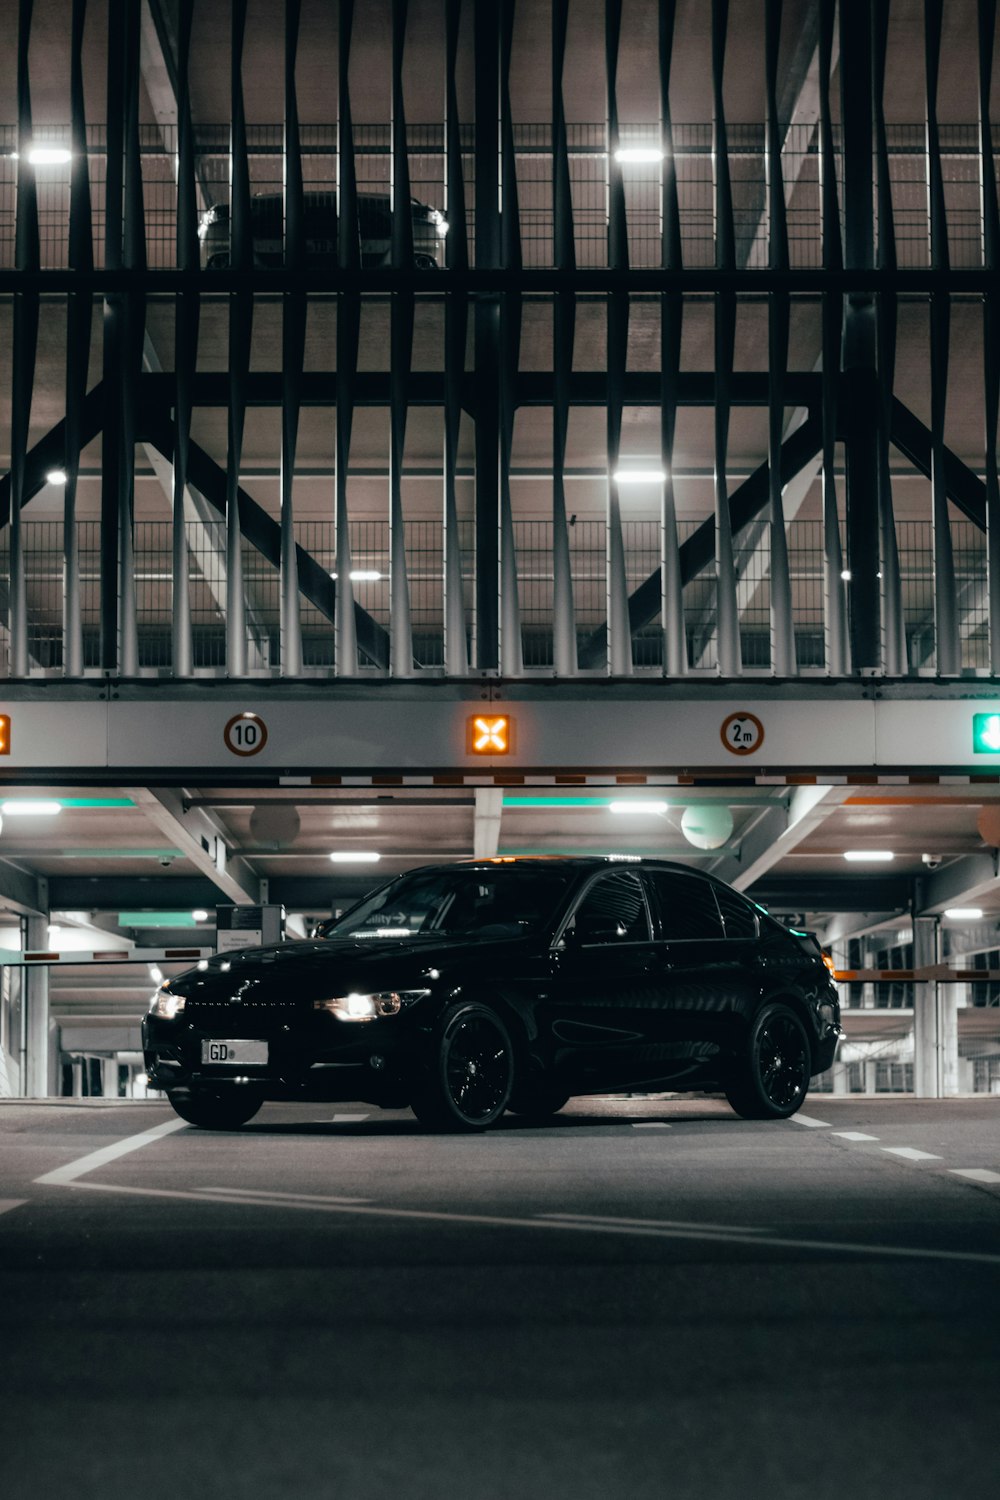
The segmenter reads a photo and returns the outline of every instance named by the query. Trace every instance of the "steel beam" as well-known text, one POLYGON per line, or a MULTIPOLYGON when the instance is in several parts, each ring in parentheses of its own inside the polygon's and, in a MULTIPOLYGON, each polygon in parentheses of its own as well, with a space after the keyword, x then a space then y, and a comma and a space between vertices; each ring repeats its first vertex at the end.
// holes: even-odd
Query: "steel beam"
POLYGON ((848 786, 804 786, 794 789, 786 803, 775 804, 765 809, 741 842, 738 856, 728 855, 712 867, 712 873, 729 882, 738 890, 746 891, 757 884, 775 865, 793 852, 852 795, 854 789, 848 786))
POLYGON ((147 819, 167 837, 172 845, 182 850, 186 859, 225 896, 239 905, 253 905, 260 901, 260 879, 245 859, 229 855, 227 844, 230 840, 221 823, 206 808, 186 806, 184 789, 132 787, 125 792, 142 810, 147 819))

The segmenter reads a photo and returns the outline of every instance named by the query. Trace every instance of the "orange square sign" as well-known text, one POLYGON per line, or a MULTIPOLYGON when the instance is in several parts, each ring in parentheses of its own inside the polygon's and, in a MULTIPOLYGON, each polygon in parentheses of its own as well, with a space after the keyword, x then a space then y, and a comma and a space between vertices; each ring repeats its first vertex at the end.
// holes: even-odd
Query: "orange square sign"
POLYGON ((0 714, 0 755, 7 755, 10 753, 11 736, 11 723, 10 716, 5 714, 0 714))
POLYGON ((512 749, 514 722, 509 716, 501 714, 485 713, 469 717, 467 721, 467 753, 482 756, 496 756, 509 754, 512 749))

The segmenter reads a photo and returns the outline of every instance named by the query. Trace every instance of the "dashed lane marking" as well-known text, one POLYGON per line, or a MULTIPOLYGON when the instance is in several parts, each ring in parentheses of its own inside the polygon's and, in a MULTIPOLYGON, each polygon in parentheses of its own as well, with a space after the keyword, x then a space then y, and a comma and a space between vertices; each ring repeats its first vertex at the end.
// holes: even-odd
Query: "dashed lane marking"
POLYGON ((141 1148, 176 1130, 184 1128, 186 1122, 180 1119, 171 1119, 146 1131, 119 1141, 88 1154, 34 1180, 37 1184, 51 1186, 68 1186, 84 1175, 107 1163, 141 1148))
POLYGON ((340 1124, 353 1123, 359 1123, 368 1120, 370 1116, 368 1113, 336 1113, 330 1118, 330 1123, 340 1124))
POLYGON ((657 1121, 641 1121, 639 1122, 632 1122, 632 1129, 667 1129, 671 1128, 667 1122, 657 1121))
POLYGON ((493 1228, 528 1229, 711 1242, 837 1254, 985 1264, 1000 1267, 1000 1254, 780 1237, 748 1228, 675 1228, 661 1223, 639 1224, 566 1218, 463 1214, 438 1211, 338 1204, 302 1198, 282 1203, 259 1197, 238 1198, 226 1195, 128 1186, 71 1180, 64 1185, 79 1191, 87 1190, 166 1199, 223 1203, 233 1206, 267 1206, 295 1210, 414 1222, 418 1221, 493 1228))
POLYGON ((986 1169, 946 1169, 953 1175, 957 1175, 974 1181, 988 1183, 1000 1183, 1000 1173, 986 1169))
POLYGON ((830 1128, 830 1122, 826 1122, 800 1113, 797 1113, 789 1117, 793 1122, 807 1127, 818 1128, 830 1128))
POLYGON ((879 1138, 872 1135, 861 1132, 851 1131, 834 1131, 833 1134, 840 1138, 855 1142, 877 1142, 879 1138))
POLYGON ((725 1225, 690 1221, 669 1221, 632 1217, 599 1215, 569 1212, 549 1212, 536 1216, 541 1219, 583 1225, 608 1225, 643 1229, 650 1228, 683 1231, 707 1231, 720 1234, 759 1235, 768 1232, 764 1226, 725 1225))
POLYGON ((0 1199, 0 1214, 4 1213, 23 1205, 28 1200, 10 1199, 0 1199))
POLYGON ((273 1200, 278 1203, 286 1202, 290 1203, 309 1202, 343 1205, 366 1204, 372 1202, 368 1198, 332 1195, 317 1195, 265 1189, 221 1187, 199 1188, 200 1193, 250 1199, 254 1201, 265 1200, 273 1200))
POLYGON ((882 1147, 881 1149, 887 1153, 896 1155, 906 1159, 915 1161, 924 1160, 943 1160, 939 1155, 922 1151, 916 1148, 903 1146, 899 1147, 882 1147))

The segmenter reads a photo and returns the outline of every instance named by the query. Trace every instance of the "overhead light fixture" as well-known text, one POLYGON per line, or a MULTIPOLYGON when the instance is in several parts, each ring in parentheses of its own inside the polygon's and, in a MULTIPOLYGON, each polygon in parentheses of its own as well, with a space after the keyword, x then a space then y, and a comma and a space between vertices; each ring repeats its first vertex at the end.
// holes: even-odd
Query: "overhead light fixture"
POLYGON ((668 802, 634 799, 614 800, 609 803, 609 810, 612 814, 623 815, 638 815, 661 816, 667 812, 669 806, 668 802))
POLYGON ((843 857, 848 862, 890 862, 894 860, 895 856, 893 851, 883 850, 849 850, 844 852, 843 857))
POLYGON ((333 851, 329 857, 332 862, 339 863, 374 863, 379 861, 381 857, 380 853, 372 851, 333 851))
POLYGON ((159 984, 163 983, 164 976, 162 971, 156 963, 149 966, 149 974, 154 983, 159 984))
POLYGON ((640 469, 636 468, 618 468, 612 475, 613 481, 619 485, 648 484, 655 484, 664 482, 666 475, 665 471, 661 468, 640 469))
POLYGON ((614 154, 615 160, 621 164, 640 164, 661 162, 665 156, 664 150, 660 147, 653 144, 636 144, 619 147, 614 154))
POLYGON ((846 568, 841 571, 840 576, 841 580, 846 582, 852 580, 852 575, 851 570, 846 568))
POLYGON ((943 914, 945 918, 955 920, 980 920, 983 916, 983 912, 982 908, 976 907, 953 907, 944 909, 943 914))
POLYGON ((0 806, 0 810, 6 816, 53 816, 61 812, 61 805, 58 801, 47 799, 27 799, 5 800, 0 806))
MULTIPOLYGON (((352 569, 349 574, 349 577, 352 582, 366 581, 379 581, 383 576, 381 572, 373 569, 352 569)), ((337 572, 333 571, 330 575, 332 579, 336 580, 338 576, 337 572)))
POLYGON ((56 468, 46 472, 45 479, 47 483, 56 486, 64 486, 68 481, 68 477, 66 471, 61 468, 56 468))
POLYGON ((193 910, 191 914, 192 918, 195 922, 207 921, 209 915, 208 910, 201 908, 193 910))
POLYGON ((64 165, 72 160, 72 152, 67 146, 39 146, 31 147, 27 154, 27 160, 33 166, 64 165))

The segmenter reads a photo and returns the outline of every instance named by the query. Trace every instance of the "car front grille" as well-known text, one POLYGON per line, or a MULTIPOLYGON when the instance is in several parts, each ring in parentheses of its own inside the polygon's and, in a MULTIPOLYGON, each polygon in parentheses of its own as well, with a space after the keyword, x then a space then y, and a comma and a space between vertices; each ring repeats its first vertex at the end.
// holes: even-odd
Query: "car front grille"
POLYGON ((185 1018, 194 1027, 220 1036, 249 1037, 269 1036, 296 1019, 302 1018, 310 1013, 309 1004, 300 1000, 244 999, 237 1001, 188 1001, 185 1010, 185 1018))

